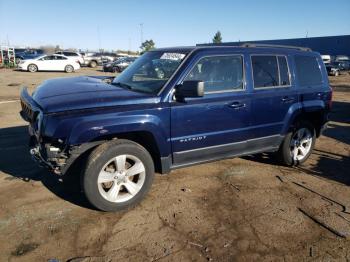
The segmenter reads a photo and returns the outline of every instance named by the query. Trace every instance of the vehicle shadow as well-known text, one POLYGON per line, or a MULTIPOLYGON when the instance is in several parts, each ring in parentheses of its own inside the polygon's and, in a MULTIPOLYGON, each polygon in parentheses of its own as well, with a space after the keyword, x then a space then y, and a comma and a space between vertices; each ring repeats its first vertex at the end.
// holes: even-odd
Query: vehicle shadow
POLYGON ((4 178, 9 180, 14 179, 20 179, 25 182, 35 181, 39 181, 49 190, 57 196, 76 205, 90 209, 94 209, 88 202, 81 191, 78 175, 77 177, 66 182, 60 181, 60 177, 51 173, 44 168, 39 167, 38 164, 33 161, 29 153, 27 126, 17 126, 15 127, 4 128, 0 129, 0 171, 1 171, 10 176, 4 178))
MULTIPOLYGON (((344 154, 332 151, 316 149, 312 153, 318 157, 317 164, 313 166, 307 165, 307 162, 303 165, 294 168, 311 175, 322 177, 333 180, 346 185, 350 185, 350 132, 350 103, 346 102, 333 102, 332 112, 330 118, 332 119, 328 129, 323 134, 323 136, 334 139, 334 144, 339 143, 343 143, 348 148, 348 152, 344 154)), ((274 154, 263 154, 251 155, 243 158, 245 159, 262 163, 274 165, 280 165, 274 154)), ((332 141, 327 143, 331 146, 332 141)))

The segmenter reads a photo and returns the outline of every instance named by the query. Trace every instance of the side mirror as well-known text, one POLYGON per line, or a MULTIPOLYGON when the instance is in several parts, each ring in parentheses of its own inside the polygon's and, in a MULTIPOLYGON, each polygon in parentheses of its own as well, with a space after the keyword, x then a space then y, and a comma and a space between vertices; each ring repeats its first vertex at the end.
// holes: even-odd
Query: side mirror
POLYGON ((189 81, 184 81, 182 85, 177 86, 175 95, 180 98, 191 97, 203 97, 204 95, 204 83, 203 81, 193 80, 187 80, 189 81))

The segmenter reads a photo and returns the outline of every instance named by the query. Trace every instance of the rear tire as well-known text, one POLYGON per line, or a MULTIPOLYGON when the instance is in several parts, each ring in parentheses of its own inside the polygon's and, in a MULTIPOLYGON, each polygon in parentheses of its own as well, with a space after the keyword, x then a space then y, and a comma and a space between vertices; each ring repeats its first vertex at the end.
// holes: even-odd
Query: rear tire
POLYGON ((90 63, 90 67, 93 68, 95 68, 97 66, 97 62, 95 61, 91 61, 90 63))
POLYGON ((316 138, 316 134, 314 126, 310 122, 302 121, 297 123, 293 129, 287 134, 282 143, 277 153, 279 159, 284 165, 291 166, 295 166, 304 163, 310 156, 315 145, 316 138))
POLYGON ((88 200, 92 205, 98 209, 105 211, 118 211, 132 207, 139 203, 144 197, 149 190, 152 184, 154 176, 154 166, 152 158, 146 149, 134 142, 127 140, 122 139, 109 142, 101 145, 92 151, 88 158, 85 170, 83 174, 82 181, 83 189, 88 200))
POLYGON ((71 65, 67 65, 65 68, 65 72, 68 73, 72 73, 74 71, 74 67, 71 65))
POLYGON ((28 71, 33 73, 38 71, 38 67, 34 64, 30 64, 29 66, 28 64, 28 71))

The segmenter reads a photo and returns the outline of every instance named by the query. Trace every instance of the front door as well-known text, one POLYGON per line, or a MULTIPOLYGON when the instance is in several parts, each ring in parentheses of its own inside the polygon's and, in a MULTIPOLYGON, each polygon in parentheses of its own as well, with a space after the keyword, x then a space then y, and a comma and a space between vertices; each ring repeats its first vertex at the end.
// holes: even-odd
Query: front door
POLYGON ((38 69, 44 71, 50 71, 54 69, 54 64, 55 56, 53 55, 48 55, 41 58, 37 61, 38 69))
POLYGON ((244 72, 243 67, 243 56, 238 54, 231 54, 227 55, 213 55, 199 58, 184 80, 199 80, 204 82, 205 92, 204 97, 190 98, 185 98, 185 101, 176 101, 176 96, 171 105, 171 140, 173 155, 173 162, 174 166, 188 165, 193 163, 222 158, 226 156, 231 156, 240 153, 246 149, 246 140, 249 139, 250 113, 250 95, 246 89, 244 72))

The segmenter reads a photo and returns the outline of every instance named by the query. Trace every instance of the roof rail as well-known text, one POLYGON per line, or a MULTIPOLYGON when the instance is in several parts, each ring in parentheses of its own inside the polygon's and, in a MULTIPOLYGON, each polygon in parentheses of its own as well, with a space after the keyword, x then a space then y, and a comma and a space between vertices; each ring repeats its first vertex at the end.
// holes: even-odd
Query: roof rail
POLYGON ((294 49, 304 51, 312 51, 311 48, 305 47, 292 46, 286 45, 279 45, 269 44, 251 43, 245 43, 241 44, 241 47, 262 47, 277 48, 281 48, 294 49))

